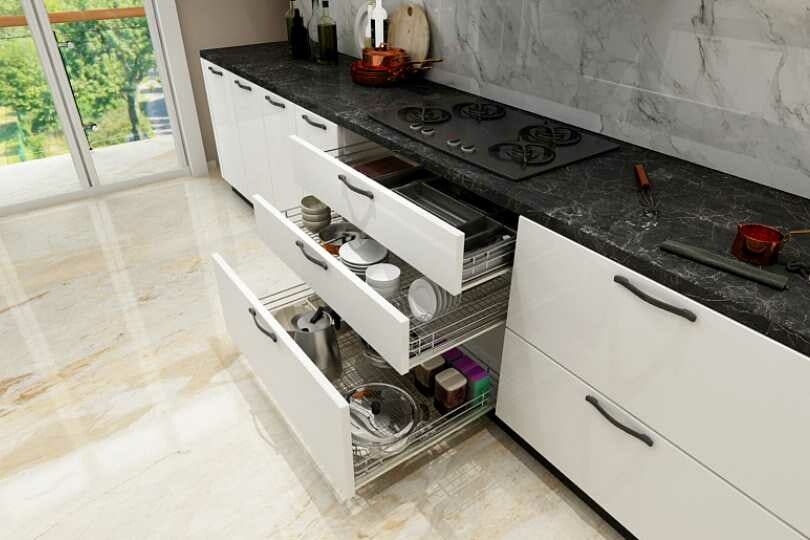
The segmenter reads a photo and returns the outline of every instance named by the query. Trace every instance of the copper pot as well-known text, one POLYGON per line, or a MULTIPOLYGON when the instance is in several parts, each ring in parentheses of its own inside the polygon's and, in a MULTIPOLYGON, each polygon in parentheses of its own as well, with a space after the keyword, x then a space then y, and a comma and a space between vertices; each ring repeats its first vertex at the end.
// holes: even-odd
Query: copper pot
POLYGON ((753 264, 761 266, 771 265, 777 262, 778 256, 783 246, 792 236, 810 235, 810 229, 792 231, 785 234, 773 227, 760 224, 740 224, 731 250, 733 255, 740 260, 753 264))
POLYGON ((384 44, 378 48, 363 48, 362 60, 352 62, 351 69, 352 78, 355 83, 367 86, 383 86, 398 82, 416 73, 428 71, 433 63, 440 62, 442 59, 429 59, 419 62, 412 62, 406 50, 399 48, 390 48, 384 44))

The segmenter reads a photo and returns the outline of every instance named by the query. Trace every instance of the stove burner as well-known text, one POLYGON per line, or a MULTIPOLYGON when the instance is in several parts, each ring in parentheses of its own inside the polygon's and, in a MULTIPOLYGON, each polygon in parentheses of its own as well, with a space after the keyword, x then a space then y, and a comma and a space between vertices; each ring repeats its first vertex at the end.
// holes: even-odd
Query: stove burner
POLYGON ((451 117, 450 111, 436 107, 404 107, 397 112, 400 119, 410 124, 440 124, 449 121, 451 117))
POLYGON ((502 118, 506 115, 506 109, 501 105, 493 103, 484 103, 468 102, 458 104, 454 106, 453 111, 456 115, 462 118, 475 120, 480 122, 483 121, 496 120, 502 118))
POLYGON ((580 133, 570 128, 563 126, 550 126, 546 124, 526 126, 520 130, 519 135, 522 139, 530 143, 547 144, 552 143, 557 146, 567 146, 576 144, 580 142, 582 137, 580 133))
POLYGON ((540 166, 551 162, 556 158, 556 154, 549 146, 541 144, 527 144, 520 142, 515 143, 501 143, 494 145, 489 148, 490 155, 496 159, 503 161, 510 161, 520 165, 524 168, 531 166, 540 166))

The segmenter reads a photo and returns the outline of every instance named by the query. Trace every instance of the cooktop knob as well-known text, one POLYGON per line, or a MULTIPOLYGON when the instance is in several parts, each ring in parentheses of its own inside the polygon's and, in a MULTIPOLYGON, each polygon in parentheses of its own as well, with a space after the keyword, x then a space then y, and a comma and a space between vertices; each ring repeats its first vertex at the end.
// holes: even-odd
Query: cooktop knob
POLYGON ((419 123, 413 123, 409 125, 409 128, 412 130, 417 131, 423 128, 423 124, 419 123))
POLYGON ((472 144, 469 145, 463 145, 459 148, 463 151, 462 152, 470 154, 475 152, 476 150, 476 146, 472 144))
POLYGON ((446 141, 447 145, 454 148, 459 146, 462 142, 461 139, 455 138, 454 139, 450 139, 446 141))
POLYGON ((435 128, 430 127, 426 127, 421 129, 421 133, 426 136, 433 136, 436 132, 435 128))

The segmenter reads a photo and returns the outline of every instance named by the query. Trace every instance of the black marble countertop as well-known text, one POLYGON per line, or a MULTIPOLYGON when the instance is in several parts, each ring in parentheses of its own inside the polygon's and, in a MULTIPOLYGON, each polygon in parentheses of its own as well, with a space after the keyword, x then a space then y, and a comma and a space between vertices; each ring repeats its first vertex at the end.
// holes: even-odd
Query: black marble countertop
MULTIPOLYGON (((242 77, 367 138, 385 146, 478 195, 533 220, 798 351, 810 356, 810 282, 791 274, 788 291, 777 291, 660 251, 659 245, 669 238, 727 254, 739 223, 752 222, 771 224, 785 229, 810 227, 810 201, 631 144, 622 143, 619 150, 555 170, 521 182, 511 182, 402 135, 368 117, 369 112, 462 93, 424 80, 387 90, 357 86, 349 79, 349 57, 343 57, 339 66, 323 66, 290 59, 284 42, 201 51, 201 56, 242 77), (645 218, 638 201, 633 164, 645 164, 661 205, 659 218, 645 218)), ((783 259, 810 262, 810 240, 796 239, 785 246, 783 259)), ((784 273, 784 266, 775 266, 772 271, 784 273)))

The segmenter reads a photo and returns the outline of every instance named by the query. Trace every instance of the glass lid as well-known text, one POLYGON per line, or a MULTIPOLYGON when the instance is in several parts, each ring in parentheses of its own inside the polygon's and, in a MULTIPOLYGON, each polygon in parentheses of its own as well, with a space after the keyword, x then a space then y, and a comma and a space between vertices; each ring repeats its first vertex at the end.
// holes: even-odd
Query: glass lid
POLYGON ((414 430, 418 422, 418 408, 413 398, 404 390, 398 387, 383 383, 371 383, 355 388, 347 394, 350 416, 353 444, 364 447, 383 447, 399 442, 414 430))

